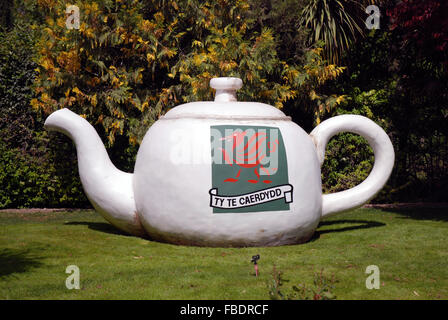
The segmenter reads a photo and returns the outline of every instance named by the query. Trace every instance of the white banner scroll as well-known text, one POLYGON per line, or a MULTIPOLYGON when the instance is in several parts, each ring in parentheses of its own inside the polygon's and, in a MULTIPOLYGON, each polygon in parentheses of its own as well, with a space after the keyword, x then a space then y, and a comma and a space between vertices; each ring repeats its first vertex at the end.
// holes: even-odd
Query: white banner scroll
POLYGON ((252 206, 284 198, 286 203, 291 203, 293 200, 292 192, 293 186, 289 184, 285 184, 261 190, 246 194, 230 196, 218 195, 218 189, 214 188, 209 191, 210 195, 210 206, 212 207, 224 209, 234 209, 252 206))

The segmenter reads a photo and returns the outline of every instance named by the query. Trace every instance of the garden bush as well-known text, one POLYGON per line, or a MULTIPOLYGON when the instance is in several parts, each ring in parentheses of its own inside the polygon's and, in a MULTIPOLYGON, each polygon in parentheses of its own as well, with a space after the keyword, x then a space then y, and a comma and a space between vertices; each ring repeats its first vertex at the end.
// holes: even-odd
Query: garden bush
POLYGON ((50 139, 44 130, 42 118, 30 108, 29 104, 33 94, 31 87, 35 77, 37 64, 33 62, 34 45, 36 34, 28 24, 19 23, 11 31, 0 31, 0 94, 1 98, 0 103, 0 208, 45 207, 85 207, 88 202, 82 190, 77 172, 76 157, 72 143, 66 138, 56 135, 50 139))
POLYGON ((400 29, 390 31, 374 31, 348 53, 347 74, 340 78, 337 87, 332 90, 339 90, 346 95, 346 101, 342 108, 351 113, 363 113, 385 129, 393 143, 395 151, 395 166, 387 185, 375 201, 391 202, 445 201, 448 190, 448 157, 447 140, 448 70, 444 65, 444 61, 440 61, 439 52, 421 56, 421 48, 416 44, 408 43, 405 56, 396 45, 401 37, 400 29))
MULTIPOLYGON (((68 208, 75 207, 84 208, 89 206, 87 199, 84 194, 82 188, 78 175, 75 155, 71 142, 61 138, 57 138, 51 146, 42 144, 38 149, 40 149, 39 155, 31 153, 25 153, 18 149, 9 149, 4 144, 0 144, 0 165, 2 169, 0 172, 0 208, 18 208, 35 207, 68 208)), ((33 139, 33 143, 48 140, 41 137, 33 139)))

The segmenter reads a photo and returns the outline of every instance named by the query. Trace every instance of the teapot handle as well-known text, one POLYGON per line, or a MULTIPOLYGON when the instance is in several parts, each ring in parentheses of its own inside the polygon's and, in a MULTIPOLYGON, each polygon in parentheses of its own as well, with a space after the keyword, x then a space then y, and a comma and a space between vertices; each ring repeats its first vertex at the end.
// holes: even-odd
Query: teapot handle
POLYGON ((324 161, 326 145, 331 138, 335 135, 342 132, 350 132, 358 134, 367 139, 368 143, 372 147, 375 159, 373 169, 367 178, 360 184, 350 189, 344 191, 323 195, 322 204, 322 217, 327 216, 361 206, 378 193, 388 180, 393 168, 395 155, 391 141, 383 129, 371 120, 365 117, 357 115, 340 115, 324 121, 313 130, 310 135, 316 147, 319 160, 321 167, 324 161))

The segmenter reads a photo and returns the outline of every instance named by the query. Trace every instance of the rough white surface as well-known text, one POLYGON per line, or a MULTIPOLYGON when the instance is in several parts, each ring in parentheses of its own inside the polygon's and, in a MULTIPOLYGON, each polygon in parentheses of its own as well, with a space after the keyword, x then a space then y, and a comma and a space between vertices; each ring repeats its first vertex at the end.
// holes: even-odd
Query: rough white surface
POLYGON ((182 105, 172 109, 149 129, 143 140, 137 156, 134 174, 124 173, 113 166, 101 141, 94 129, 87 121, 66 109, 59 110, 49 116, 45 123, 46 128, 64 133, 76 143, 80 176, 85 192, 95 208, 110 222, 118 228, 135 235, 147 234, 153 239, 172 243, 209 246, 270 246, 305 242, 313 235, 321 217, 361 205, 376 194, 385 184, 393 168, 394 156, 392 145, 386 133, 369 119, 359 116, 339 116, 323 122, 309 135, 276 108, 265 104, 232 101, 239 84, 233 77, 223 81, 214 81, 214 85, 222 96, 215 102, 197 102, 182 105), (275 211, 214 214, 209 202, 209 191, 212 187, 210 127, 217 125, 232 125, 278 127, 281 133, 287 157, 288 181, 293 187, 293 200, 288 211, 275 211), (322 196, 320 169, 328 140, 337 133, 343 131, 358 133, 367 139, 375 152, 375 165, 369 177, 357 187, 342 192, 322 196))
POLYGON ((241 88, 243 84, 241 79, 237 78, 227 77, 222 77, 216 78, 211 79, 210 83, 210 87, 216 90, 215 97, 215 102, 222 102, 237 101, 236 91, 241 88))
POLYGON ((65 134, 73 140, 76 146, 80 178, 85 192, 88 198, 94 207, 105 219, 118 228, 126 232, 134 235, 141 236, 145 234, 136 214, 136 210, 132 185, 133 175, 119 170, 113 165, 109 158, 103 143, 94 129, 86 120, 67 109, 61 109, 51 114, 46 120, 44 125, 46 129, 60 132, 65 134))
POLYGON ((296 243, 305 241, 312 235, 320 219, 321 213, 321 191, 320 168, 314 146, 308 135, 299 126, 289 121, 235 121, 230 124, 268 126, 278 127, 282 134, 287 154, 289 181, 293 186, 293 200, 289 211, 234 213, 213 214, 213 209, 209 205, 209 190, 211 189, 210 130, 211 125, 229 124, 229 120, 211 119, 172 119, 155 123, 148 131, 142 143, 136 160, 134 186, 137 209, 141 222, 152 238, 168 242, 212 246, 264 246, 296 243), (187 146, 186 151, 196 146, 194 151, 180 156, 176 152, 176 143, 187 146), (172 132, 172 127, 179 131, 178 135, 172 132), (179 163, 179 158, 186 160, 179 163), (182 136, 182 141, 176 140, 182 136))

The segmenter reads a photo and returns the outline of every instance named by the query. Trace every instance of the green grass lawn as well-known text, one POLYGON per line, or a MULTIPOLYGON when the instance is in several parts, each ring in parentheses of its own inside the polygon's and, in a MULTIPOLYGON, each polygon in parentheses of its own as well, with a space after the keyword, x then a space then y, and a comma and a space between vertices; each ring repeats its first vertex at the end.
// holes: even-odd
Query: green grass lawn
POLYGON ((273 266, 283 274, 284 283, 280 290, 286 293, 290 292, 293 285, 303 284, 312 286, 315 273, 321 271, 329 277, 334 276, 335 280, 333 292, 337 299, 448 299, 448 214, 446 209, 420 209, 380 210, 362 208, 321 221, 314 239, 306 244, 279 247, 247 248, 211 248, 179 246, 155 242, 125 235, 115 229, 93 211, 82 211, 43 213, 0 213, 0 299, 269 299, 269 289, 267 283, 272 281, 273 266), (80 270, 81 290, 68 290, 64 284, 68 275, 65 271, 68 265, 77 265, 80 270), (380 271, 380 289, 367 289, 365 283, 368 276, 365 272, 368 265, 377 265, 380 271), (255 277, 250 258, 256 254, 262 255, 259 263, 260 277, 255 277))

